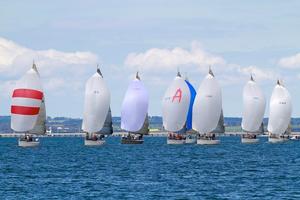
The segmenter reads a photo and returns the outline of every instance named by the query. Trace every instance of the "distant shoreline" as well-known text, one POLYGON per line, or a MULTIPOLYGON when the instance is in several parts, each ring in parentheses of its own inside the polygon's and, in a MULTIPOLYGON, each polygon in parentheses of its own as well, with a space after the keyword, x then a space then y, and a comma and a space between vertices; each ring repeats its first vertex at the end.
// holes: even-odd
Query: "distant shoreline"
MULTIPOLYGON (((50 133, 52 134, 40 135, 37 137, 85 137, 85 133, 50 133)), ((20 137, 25 134, 15 133, 0 133, 0 138, 16 138, 20 137)), ((146 135, 144 136, 148 137, 167 137, 168 133, 169 132, 153 132, 146 135)), ((217 135, 221 136, 238 136, 243 134, 243 132, 228 132, 219 134, 217 135)), ((111 135, 111 137, 120 137, 125 134, 127 133, 125 132, 116 132, 111 135)), ((257 135, 260 137, 264 137, 268 136, 267 133, 266 131, 264 134, 257 135)), ((300 135, 300 132, 293 132, 289 135, 300 135)))

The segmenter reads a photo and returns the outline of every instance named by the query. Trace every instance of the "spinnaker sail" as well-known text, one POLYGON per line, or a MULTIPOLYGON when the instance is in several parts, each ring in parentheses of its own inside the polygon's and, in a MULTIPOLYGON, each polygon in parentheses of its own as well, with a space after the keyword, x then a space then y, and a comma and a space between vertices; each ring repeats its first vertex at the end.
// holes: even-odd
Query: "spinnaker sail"
POLYGON ((273 90, 270 101, 270 112, 268 126, 268 131, 272 134, 276 135, 280 135, 284 133, 287 130, 290 123, 292 110, 292 105, 291 98, 290 94, 286 88, 278 81, 277 84, 273 90))
POLYGON ((262 123, 264 116, 266 101, 263 93, 261 89, 251 76, 251 80, 248 81, 244 88, 243 93, 243 111, 242 124, 242 128, 245 132, 250 133, 255 133, 259 132, 259 129, 262 123))
POLYGON ((42 102, 44 95, 40 78, 35 65, 33 63, 33 67, 28 71, 26 73, 16 84, 12 97, 11 114, 11 127, 14 131, 19 132, 27 132, 33 129, 36 124, 38 116, 39 115, 42 102))
POLYGON ((127 90, 122 104, 121 115, 121 128, 129 132, 134 132, 139 131, 142 127, 146 118, 148 111, 149 96, 147 91, 144 85, 137 74, 135 79, 131 82, 127 90))
POLYGON ((196 96, 193 108, 193 120, 192 125, 194 130, 198 131, 201 135, 202 134, 208 133, 214 130, 217 126, 221 115, 222 107, 222 98, 221 89, 213 74, 210 69, 209 73, 201 83, 196 96))
POLYGON ((82 128, 85 132, 91 133, 95 133, 100 131, 102 129, 108 113, 110 104, 110 94, 109 90, 104 81, 101 74, 100 70, 97 69, 97 72, 89 78, 86 84, 85 93, 85 97, 84 110, 82 128))
POLYGON ((188 85, 185 80, 181 77, 180 73, 178 73, 178 74, 168 88, 163 98, 162 107, 163 125, 166 130, 174 132, 178 131, 184 128, 185 125, 187 120, 189 108, 191 97, 191 93, 188 85))

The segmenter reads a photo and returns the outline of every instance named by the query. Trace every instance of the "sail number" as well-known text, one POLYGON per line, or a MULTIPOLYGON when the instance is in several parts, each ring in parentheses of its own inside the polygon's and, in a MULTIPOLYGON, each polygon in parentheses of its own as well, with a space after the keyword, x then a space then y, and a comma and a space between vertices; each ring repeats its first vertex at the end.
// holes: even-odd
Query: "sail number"
POLYGON ((172 99, 172 103, 173 102, 176 100, 178 100, 179 104, 181 102, 182 94, 182 90, 179 88, 178 88, 175 93, 172 99))
POLYGON ((279 104, 286 104, 286 102, 279 102, 279 104))

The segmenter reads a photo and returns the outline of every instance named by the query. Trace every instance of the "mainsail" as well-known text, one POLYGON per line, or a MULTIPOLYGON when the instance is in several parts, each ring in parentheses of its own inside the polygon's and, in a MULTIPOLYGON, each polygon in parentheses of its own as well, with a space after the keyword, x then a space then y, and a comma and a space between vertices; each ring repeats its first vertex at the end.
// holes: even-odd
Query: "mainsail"
POLYGON ((225 133, 224 118, 223 114, 223 110, 221 110, 221 114, 216 128, 211 132, 213 133, 225 133))
POLYGON ((104 123, 103 128, 98 132, 96 133, 106 135, 111 135, 113 133, 112 118, 111 110, 109 107, 109 110, 107 114, 106 119, 104 123))
POLYGON ((140 79, 137 72, 136 78, 130 83, 130 84, 127 90, 122 104, 121 115, 121 128, 129 132, 134 132, 139 131, 142 127, 146 118, 148 112, 148 108, 149 96, 147 91, 140 79))
POLYGON ((272 95, 270 101, 270 113, 269 117, 268 130, 271 134, 275 134, 280 135, 284 133, 287 130, 290 123, 291 118, 292 108, 291 98, 289 93, 287 89, 278 81, 277 84, 273 90, 272 95))
POLYGON ((45 101, 45 97, 43 97, 40 108, 39 114, 35 125, 33 129, 29 131, 29 134, 42 135, 46 133, 46 112, 45 101))
POLYGON ((166 130, 176 132, 184 128, 187 120, 190 102, 191 96, 190 90, 188 85, 185 81, 181 76, 179 72, 171 84, 168 88, 163 98, 162 107, 163 125, 166 130))
POLYGON ((83 118, 82 129, 86 132, 91 133, 95 133, 100 131, 103 127, 105 120, 106 120, 109 109, 110 101, 110 94, 109 90, 104 81, 102 77, 102 75, 99 69, 97 69, 97 72, 89 78, 86 84, 85 93, 84 114, 83 118))
POLYGON ((242 128, 245 132, 250 133, 255 133, 259 131, 260 127, 262 124, 263 119, 265 110, 266 102, 264 95, 261 89, 251 76, 251 80, 247 82, 247 83, 244 88, 243 93, 243 111, 242 124, 242 128))
POLYGON ((198 89, 193 108, 193 120, 192 125, 194 130, 198 131, 201 134, 208 133, 212 131, 216 128, 221 115, 222 107, 222 98, 221 89, 213 74, 211 70, 209 70, 209 74, 205 78, 200 85, 199 89, 198 89))
POLYGON ((11 127, 14 131, 19 132, 27 132, 33 129, 36 124, 42 102, 44 96, 41 81, 37 71, 34 63, 33 66, 17 83, 12 95, 11 116, 11 127))
POLYGON ((149 119, 148 114, 147 114, 142 127, 141 129, 135 132, 129 132, 132 133, 137 134, 141 134, 145 135, 149 134, 149 119))
POLYGON ((264 126, 263 122, 262 122, 260 127, 257 132, 257 133, 264 134, 264 126))

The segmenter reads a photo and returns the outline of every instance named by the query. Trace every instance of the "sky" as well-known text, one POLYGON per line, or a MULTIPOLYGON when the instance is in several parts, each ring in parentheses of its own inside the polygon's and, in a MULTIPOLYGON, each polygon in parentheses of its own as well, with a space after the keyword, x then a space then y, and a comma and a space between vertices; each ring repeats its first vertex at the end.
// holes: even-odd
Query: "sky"
MULTIPOLYGON (((242 113, 242 90, 252 74, 263 90, 268 102, 277 79, 281 79, 291 94, 293 105, 293 117, 300 117, 300 91, 299 85, 300 77, 300 11, 299 13, 300 1, 259 0, 247 1, 227 0, 223 1, 211 0, 188 0, 184 1, 174 0, 160 0, 142 1, 138 0, 106 1, 95 0, 73 1, 2 0, 0 6, 0 115, 10 115, 11 93, 17 80, 30 68, 34 59, 40 72, 46 99, 47 115, 52 117, 61 116, 82 118, 85 82, 95 71, 98 63, 111 93, 111 108, 114 116, 120 116, 122 101, 129 84, 137 70, 150 94, 149 115, 161 115, 161 103, 164 93, 179 69, 183 75, 187 77, 197 90, 210 65, 222 88, 223 105, 224 115, 228 117, 239 117, 242 113)), ((265 116, 269 116, 267 107, 265 116)))

